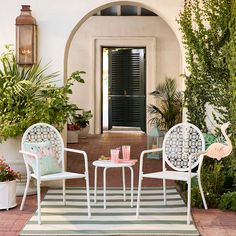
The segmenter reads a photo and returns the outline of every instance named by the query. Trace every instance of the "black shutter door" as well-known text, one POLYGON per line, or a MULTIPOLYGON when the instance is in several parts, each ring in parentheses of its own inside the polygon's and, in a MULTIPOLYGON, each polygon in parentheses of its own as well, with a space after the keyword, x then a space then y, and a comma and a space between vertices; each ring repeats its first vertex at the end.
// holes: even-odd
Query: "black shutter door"
POLYGON ((144 49, 125 49, 119 50, 109 49, 109 130, 114 126, 139 127, 144 131, 146 130, 146 114, 145 79, 145 74, 144 49))

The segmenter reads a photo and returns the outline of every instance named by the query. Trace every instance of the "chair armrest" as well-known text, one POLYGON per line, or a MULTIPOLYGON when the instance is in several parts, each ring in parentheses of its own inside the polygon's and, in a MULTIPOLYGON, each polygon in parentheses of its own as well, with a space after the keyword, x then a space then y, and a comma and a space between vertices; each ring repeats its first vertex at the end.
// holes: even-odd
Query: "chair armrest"
POLYGON ((142 155, 149 153, 155 152, 159 152, 163 151, 163 148, 157 148, 153 149, 150 149, 142 151, 141 154, 142 155))
POLYGON ((158 148, 154 149, 150 149, 142 151, 140 155, 140 165, 139 169, 140 175, 141 176, 143 172, 142 170, 143 168, 143 161, 144 155, 150 153, 155 152, 159 152, 163 151, 163 148, 158 148))
POLYGON ((143 159, 144 155, 150 153, 155 152, 159 152, 163 151, 163 148, 157 148, 153 149, 148 149, 141 152, 140 157, 140 167, 142 167, 143 163, 143 159))
POLYGON ((192 163, 192 159, 193 157, 197 157, 201 155, 203 155, 207 152, 205 151, 201 151, 203 152, 193 153, 189 156, 188 169, 189 167, 188 173, 189 171, 189 175, 191 175, 192 163))
POLYGON ((31 156, 35 158, 38 158, 38 155, 35 153, 30 152, 22 150, 19 150, 19 153, 31 156))
POLYGON ((207 152, 205 151, 201 151, 203 152, 194 153, 190 155, 192 157, 190 158, 198 156, 203 155, 207 152))
POLYGON ((86 152, 81 150, 68 148, 64 148, 64 151, 71 152, 79 154, 82 154, 84 159, 85 165, 85 172, 88 173, 88 158, 86 152))
MULTIPOLYGON (((22 150, 19 150, 19 153, 27 155, 35 158, 36 162, 36 167, 37 173, 36 175, 38 180, 40 181, 40 175, 39 160, 39 156, 35 153, 30 152, 22 150)), ((31 164, 30 164, 29 163, 23 155, 23 157, 25 162, 27 173, 27 175, 31 173, 29 169, 29 164, 31 166, 32 169, 32 167, 31 164)))
POLYGON ((87 159, 87 155, 85 151, 81 150, 68 148, 64 148, 65 151, 70 152, 81 154, 87 159))

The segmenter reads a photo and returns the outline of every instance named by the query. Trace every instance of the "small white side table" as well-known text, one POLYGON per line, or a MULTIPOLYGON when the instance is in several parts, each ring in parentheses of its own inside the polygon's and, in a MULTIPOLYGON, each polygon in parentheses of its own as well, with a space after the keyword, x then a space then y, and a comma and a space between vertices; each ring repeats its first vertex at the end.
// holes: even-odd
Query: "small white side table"
POLYGON ((126 194, 125 175, 125 168, 129 168, 131 173, 131 207, 133 207, 133 179, 134 175, 132 166, 136 163, 116 163, 109 160, 96 160, 98 161, 94 161, 93 164, 95 166, 94 185, 94 201, 96 204, 97 185, 97 168, 99 167, 104 168, 103 173, 103 186, 104 204, 104 209, 106 209, 106 173, 107 169, 112 168, 122 168, 122 175, 123 187, 123 191, 124 201, 126 201, 126 194))

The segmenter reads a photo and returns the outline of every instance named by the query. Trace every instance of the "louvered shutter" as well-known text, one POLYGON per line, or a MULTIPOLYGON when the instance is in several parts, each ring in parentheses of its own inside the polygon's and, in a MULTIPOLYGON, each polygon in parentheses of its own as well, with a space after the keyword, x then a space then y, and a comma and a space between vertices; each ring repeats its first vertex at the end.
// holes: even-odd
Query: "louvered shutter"
POLYGON ((146 115, 145 80, 145 72, 144 53, 144 49, 134 49, 114 50, 110 49, 109 52, 109 129, 115 126, 141 127, 141 129, 145 131, 146 125, 146 115))

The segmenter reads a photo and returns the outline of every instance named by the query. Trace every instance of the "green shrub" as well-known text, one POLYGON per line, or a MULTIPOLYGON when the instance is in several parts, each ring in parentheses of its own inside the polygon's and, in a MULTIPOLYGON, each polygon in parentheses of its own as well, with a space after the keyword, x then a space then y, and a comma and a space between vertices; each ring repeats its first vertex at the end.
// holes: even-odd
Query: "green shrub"
POLYGON ((236 211, 236 192, 228 192, 223 194, 220 200, 219 207, 222 209, 226 209, 236 211))
POLYGON ((22 134, 30 125, 39 122, 45 122, 54 125, 61 130, 70 115, 74 113, 78 108, 76 105, 69 102, 69 96, 72 92, 71 87, 74 81, 82 83, 84 82, 80 75, 80 74, 85 72, 78 71, 74 72, 67 81, 64 86, 60 87, 55 86, 53 79, 59 74, 55 73, 45 75, 46 67, 41 68, 40 63, 34 65, 30 67, 22 67, 17 64, 14 52, 10 46, 7 46, 7 51, 0 58, 0 119, 0 142, 10 137, 15 137, 22 134))

